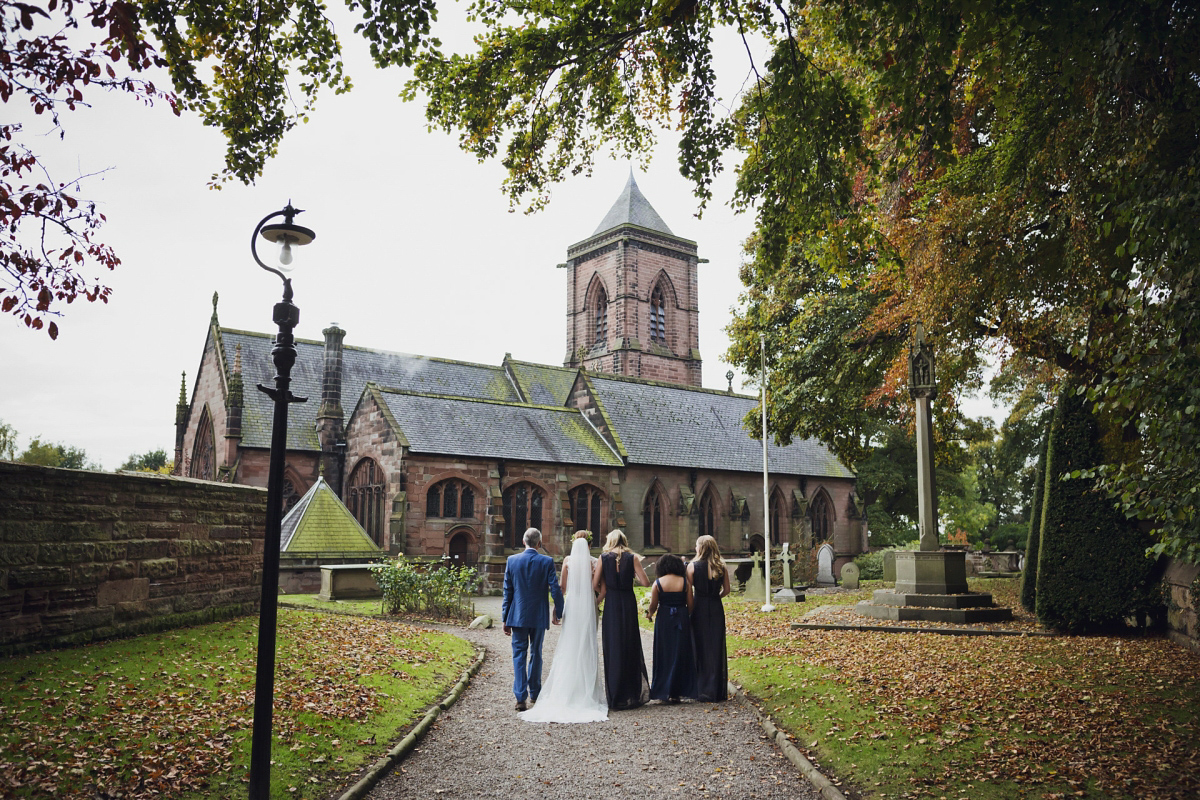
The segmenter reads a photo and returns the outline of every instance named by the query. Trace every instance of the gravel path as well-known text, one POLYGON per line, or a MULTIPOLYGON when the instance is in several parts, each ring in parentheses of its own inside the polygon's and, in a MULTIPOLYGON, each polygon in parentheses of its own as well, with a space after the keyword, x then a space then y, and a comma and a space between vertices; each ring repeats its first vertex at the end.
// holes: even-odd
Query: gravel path
MULTIPOLYGON (((718 704, 686 702, 673 706, 655 702, 636 710, 610 713, 609 722, 573 725, 524 723, 515 717, 510 642, 499 627, 488 630, 452 629, 456 633, 487 648, 487 660, 457 704, 441 716, 421 744, 367 796, 373 800, 448 798, 677 798, 684 797, 819 800, 819 794, 764 736, 754 717, 736 701, 718 704)), ((544 676, 548 672, 560 628, 553 625, 546 635, 544 676)), ((478 611, 499 617, 499 599, 488 598, 476 604, 478 611)), ((651 637, 646 633, 643 642, 650 669, 651 637)))

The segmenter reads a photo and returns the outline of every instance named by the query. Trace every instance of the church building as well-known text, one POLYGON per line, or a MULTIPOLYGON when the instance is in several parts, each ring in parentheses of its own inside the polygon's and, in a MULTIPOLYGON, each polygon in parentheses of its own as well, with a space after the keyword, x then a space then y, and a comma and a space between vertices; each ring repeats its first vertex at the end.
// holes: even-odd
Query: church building
MULTIPOLYGON (((866 550, 866 527, 852 472, 815 439, 768 447, 770 502, 763 508, 761 444, 746 432, 741 421, 757 404, 757 397, 701 388, 697 244, 673 234, 631 178, 594 233, 567 249, 566 355, 562 366, 528 363, 505 355, 496 366, 405 354, 345 343, 348 332, 334 324, 325 329, 323 341, 297 339, 292 391, 310 401, 289 407, 284 503, 295 504, 323 475, 381 550, 413 556, 446 556, 496 572, 530 525, 543 530, 545 550, 561 557, 575 530, 592 530, 596 547, 613 527, 624 529, 633 547, 645 555, 692 552, 697 536, 711 533, 726 554, 762 549, 765 520, 774 543, 788 542, 803 554, 828 541, 840 562, 866 550)), ((266 486, 273 402, 253 386, 272 382, 272 335, 220 326, 215 295, 213 313, 190 400, 183 384, 176 416, 176 472, 196 478, 266 486)))

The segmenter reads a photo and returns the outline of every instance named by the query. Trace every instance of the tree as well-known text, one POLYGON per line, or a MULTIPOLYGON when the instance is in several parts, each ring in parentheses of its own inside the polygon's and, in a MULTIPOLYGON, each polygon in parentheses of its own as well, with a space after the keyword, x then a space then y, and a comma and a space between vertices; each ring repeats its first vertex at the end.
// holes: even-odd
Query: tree
POLYGON ((1035 486, 1030 511, 1029 526, 1024 567, 1021 578, 1020 601, 1023 607, 1032 614, 1036 611, 1038 562, 1040 555, 1043 499, 1046 471, 1046 455, 1049 442, 1047 436, 1047 441, 1043 444, 1035 471, 1035 486))
POLYGON ((165 449, 160 449, 140 454, 131 454, 119 468, 119 471, 129 471, 152 472, 166 474, 170 473, 172 464, 168 462, 168 458, 165 449))
POLYGON ((72 446, 65 446, 60 443, 43 442, 40 436, 32 439, 28 447, 19 457, 20 462, 37 465, 75 469, 101 469, 98 463, 89 461, 85 450, 72 446))
POLYGON ((1097 418, 1074 381, 1068 381, 1061 393, 1050 428, 1036 582, 1036 614, 1044 624, 1060 629, 1076 631, 1095 630, 1123 625, 1125 618, 1153 613, 1162 602, 1155 590, 1160 575, 1155 572, 1155 562, 1145 554, 1150 542, 1135 523, 1119 512, 1107 495, 1097 490, 1087 471, 1111 458, 1104 453, 1105 448, 1120 448, 1120 428, 1097 418))
POLYGON ((753 370, 758 331, 770 332, 774 429, 783 438, 831 429, 830 419, 846 420, 831 442, 839 453, 866 452, 872 414, 904 399, 904 347, 913 321, 924 320, 948 367, 940 373, 943 398, 978 389, 988 352, 1047 365, 1077 378, 1099 411, 1116 412, 1142 442, 1127 462, 1096 466, 1103 486, 1158 528, 1162 551, 1200 561, 1200 460, 1200 317, 1195 249, 1200 195, 1200 47, 1200 17, 1194 5, 1153 0, 1004 4, 815 0, 804 4, 596 2, 574 4, 480 3, 471 7, 485 30, 473 55, 422 54, 408 92, 426 91, 431 124, 460 132, 461 146, 484 159, 502 154, 510 197, 539 205, 555 179, 589 170, 598 144, 609 140, 620 155, 645 154, 657 123, 681 128, 680 167, 704 200, 730 141, 742 152, 734 205, 755 210, 758 221, 746 271, 748 300, 734 329, 733 358, 753 370), (719 26, 763 35, 774 48, 733 115, 722 115, 714 95, 710 41, 719 26), (825 301, 846 323, 804 340, 825 301), (840 377, 850 390, 829 392, 840 377))
MULTIPOLYGON (((286 132, 309 115, 321 87, 342 93, 351 87, 343 69, 338 38, 320 0, 174 2, 170 0, 47 0, 43 3, 0 0, 0 102, 25 99, 34 113, 48 119, 53 132, 62 137, 67 133, 63 114, 85 104, 97 90, 127 93, 147 104, 164 101, 174 112, 191 111, 228 139, 224 167, 212 177, 214 187, 233 179, 249 183, 259 176, 286 132), (160 68, 166 69, 174 92, 163 91, 141 76, 160 68)), ((0 122, 0 311, 18 316, 27 326, 57 337, 62 306, 82 297, 106 302, 111 290, 100 280, 104 270, 112 270, 121 263, 116 253, 97 238, 105 219, 93 202, 80 197, 85 175, 60 182, 48 174, 33 150, 24 143, 21 124, 0 122)), ((362 16, 354 31, 367 38, 376 65, 408 64, 420 51, 437 43, 427 35, 435 13, 433 0, 346 0, 349 8, 362 16)))
POLYGON ((17 433, 13 426, 0 421, 0 459, 7 460, 15 460, 17 449, 17 433))

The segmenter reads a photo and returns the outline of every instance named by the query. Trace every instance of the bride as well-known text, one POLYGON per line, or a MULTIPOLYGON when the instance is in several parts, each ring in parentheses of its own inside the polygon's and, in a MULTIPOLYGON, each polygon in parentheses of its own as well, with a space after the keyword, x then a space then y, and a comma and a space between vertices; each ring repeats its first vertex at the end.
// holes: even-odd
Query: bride
POLYGON ((586 536, 575 539, 571 552, 563 565, 561 583, 565 598, 564 620, 549 673, 533 708, 517 715, 527 722, 583 723, 607 720, 608 708, 600 677, 596 606, 592 588, 592 561, 586 536))

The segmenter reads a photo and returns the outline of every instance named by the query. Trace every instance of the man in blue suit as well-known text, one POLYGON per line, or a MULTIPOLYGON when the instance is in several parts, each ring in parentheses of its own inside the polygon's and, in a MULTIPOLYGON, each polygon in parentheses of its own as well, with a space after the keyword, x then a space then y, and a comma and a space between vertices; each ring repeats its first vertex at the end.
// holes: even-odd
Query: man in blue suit
POLYGON ((508 557, 504 579, 502 610, 503 631, 512 638, 514 674, 514 690, 517 712, 526 710, 526 694, 535 703, 541 690, 542 648, 545 632, 551 623, 547 599, 547 592, 554 600, 553 624, 558 625, 562 616, 563 596, 556 576, 553 558, 537 553, 542 534, 537 528, 529 528, 522 537, 526 548, 522 553, 508 557))

